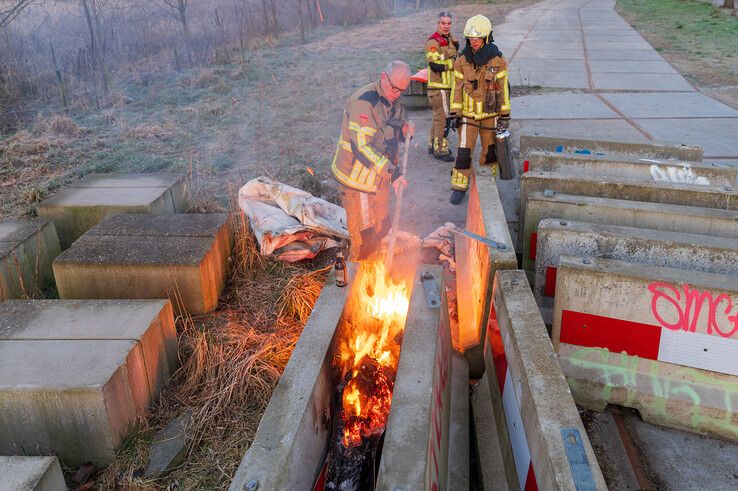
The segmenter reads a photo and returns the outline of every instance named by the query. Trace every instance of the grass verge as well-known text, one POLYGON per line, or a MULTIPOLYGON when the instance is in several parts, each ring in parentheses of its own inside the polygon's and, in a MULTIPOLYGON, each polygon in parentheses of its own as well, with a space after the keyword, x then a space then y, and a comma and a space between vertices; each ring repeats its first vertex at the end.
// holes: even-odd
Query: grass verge
POLYGON ((617 0, 616 11, 621 15, 658 51, 674 65, 676 69, 692 82, 707 91, 718 90, 723 92, 721 99, 738 108, 738 17, 732 16, 728 10, 716 8, 712 4, 694 0, 617 0))

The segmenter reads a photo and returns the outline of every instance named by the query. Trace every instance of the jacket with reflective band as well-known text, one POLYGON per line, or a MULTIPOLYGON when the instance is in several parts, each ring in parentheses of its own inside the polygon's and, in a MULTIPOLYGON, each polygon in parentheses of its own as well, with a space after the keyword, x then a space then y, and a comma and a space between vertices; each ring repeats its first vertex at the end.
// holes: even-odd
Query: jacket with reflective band
POLYGON ((446 70, 442 72, 435 72, 429 65, 428 70, 428 76, 427 89, 451 89, 453 84, 453 73, 454 61, 458 54, 458 42, 450 35, 448 39, 436 31, 434 34, 429 37, 425 44, 425 55, 428 63, 434 63, 446 66, 446 70))
POLYGON ((507 68, 507 62, 494 44, 489 43, 476 53, 471 53, 471 49, 468 45, 454 63, 454 74, 455 82, 452 87, 450 99, 450 109, 452 113, 476 120, 482 120, 498 116, 502 119, 508 119, 510 115, 510 99, 507 68), (494 91, 495 109, 491 111, 485 111, 485 102, 489 90, 494 91))
POLYGON ((404 123, 403 117, 404 109, 399 102, 392 104, 382 96, 377 83, 372 83, 363 87, 353 94, 347 102, 342 121, 341 133, 332 165, 332 174, 338 182, 350 188, 369 193, 375 193, 382 179, 389 179, 394 168, 393 151, 398 145, 394 128, 400 128, 404 123))

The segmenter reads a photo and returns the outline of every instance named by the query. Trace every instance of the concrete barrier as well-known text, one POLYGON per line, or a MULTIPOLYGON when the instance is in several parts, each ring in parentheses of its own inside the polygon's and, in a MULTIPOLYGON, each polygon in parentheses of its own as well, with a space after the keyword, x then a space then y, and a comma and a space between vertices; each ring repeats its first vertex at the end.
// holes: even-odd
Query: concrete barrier
POLYGON ((244 456, 229 488, 230 491, 243 491, 249 481, 254 481, 260 490, 311 489, 319 474, 326 457, 327 443, 331 433, 331 400, 334 389, 331 377, 332 345, 334 336, 343 311, 349 289, 336 287, 334 275, 330 274, 287 364, 259 425, 252 444, 244 456))
POLYGON ((521 226, 522 260, 523 269, 532 273, 534 269, 537 245, 537 229, 540 221, 549 218, 613 225, 634 227, 733 238, 738 238, 738 211, 675 205, 562 194, 556 193, 548 197, 540 192, 533 192, 528 197, 525 213, 525 224, 521 226))
POLYGON ((507 484, 510 489, 606 489, 606 485, 568 386, 560 368, 525 275, 523 271, 497 271, 494 284, 494 307, 488 326, 485 347, 486 378, 501 441, 500 445, 506 469, 507 484))
POLYGON ((518 490, 509 486, 505 463, 502 457, 501 441, 492 401, 488 380, 489 373, 485 373, 475 386, 471 398, 471 405, 473 417, 473 426, 476 455, 475 459, 478 489, 489 491, 497 491, 501 489, 518 490))
POLYGON ((228 259, 233 243, 228 214, 199 215, 193 214, 159 215, 136 214, 109 216, 78 240, 54 260, 53 267, 60 298, 177 298, 175 308, 194 314, 207 312, 214 308, 225 285, 228 259))
POLYGON ((738 170, 734 167, 717 163, 689 162, 639 157, 619 157, 592 154, 588 155, 553 152, 532 151, 527 153, 523 165, 523 172, 534 172, 539 171, 578 175, 601 176, 647 180, 681 182, 694 182, 715 186, 735 186, 738 170))
POLYGON ((4 457, 0 456, 0 489, 7 491, 68 491, 58 459, 53 456, 16 456, 4 457))
POLYGON ((72 466, 90 461, 99 466, 111 463, 118 446, 158 394, 160 387, 167 382, 177 366, 177 341, 171 302, 163 300, 66 301, 62 300, 10 301, 0 304, 0 440, 0 455, 10 455, 30 451, 53 451, 66 464, 72 466))
POLYGON ((402 347, 393 391, 391 409, 386 428, 375 489, 379 491, 444 489, 448 480, 449 462, 449 430, 451 418, 451 371, 452 347, 447 305, 440 280, 443 274, 442 268, 423 265, 421 271, 432 273, 436 280, 435 287, 442 300, 438 307, 428 306, 424 288, 416 281, 403 334, 402 347))
POLYGON ((61 252, 55 225, 49 220, 38 218, 21 220, 7 220, 0 222, 0 301, 8 299, 17 299, 33 296, 45 289, 50 288, 53 284, 52 260, 61 252))
POLYGON ((425 83, 412 79, 408 90, 401 98, 401 102, 406 108, 415 109, 426 109, 430 107, 427 95, 427 88, 425 83))
POLYGON ((538 225, 534 283, 534 294, 542 311, 546 323, 550 325, 556 282, 557 267, 561 256, 592 257, 602 257, 647 265, 672 267, 686 270, 733 275, 738 278, 738 243, 737 239, 637 228, 595 224, 555 219, 544 219, 538 225))
POLYGON ((561 365, 577 402, 592 409, 603 410, 608 403, 636 408, 645 421, 738 441, 738 365, 735 360, 738 346, 738 283, 735 276, 688 272, 683 270, 601 259, 561 257, 558 269, 553 330, 553 341, 561 365))
POLYGON ((633 142, 584 139, 576 137, 567 138, 550 136, 543 136, 535 134, 523 134, 520 138, 520 150, 522 155, 535 150, 542 151, 571 153, 588 151, 592 154, 619 155, 632 155, 640 157, 649 157, 697 162, 701 161, 703 157, 703 148, 699 146, 687 145, 677 143, 655 142, 633 142))
POLYGON ((553 191, 566 194, 659 203, 666 204, 732 210, 738 210, 738 191, 731 187, 720 188, 660 182, 653 182, 585 176, 573 176, 544 172, 529 172, 522 175, 521 180, 519 204, 519 220, 524 223, 527 198, 533 192, 553 191))
POLYGON ((168 174, 107 174, 101 175, 89 176, 59 191, 37 206, 39 216, 53 220, 56 226, 62 249, 66 249, 79 237, 106 216, 121 213, 146 213, 163 214, 184 213, 187 209, 185 180, 183 176, 168 174))
POLYGON ((458 310, 460 347, 465 353, 469 366, 471 376, 477 378, 484 372, 483 355, 484 319, 488 318, 491 304, 493 279, 496 271, 503 269, 517 269, 517 259, 495 179, 488 167, 481 167, 475 164, 473 176, 470 183, 469 198, 466 227, 469 231, 503 244, 504 250, 491 247, 466 237, 456 237, 457 279, 457 302, 458 310))

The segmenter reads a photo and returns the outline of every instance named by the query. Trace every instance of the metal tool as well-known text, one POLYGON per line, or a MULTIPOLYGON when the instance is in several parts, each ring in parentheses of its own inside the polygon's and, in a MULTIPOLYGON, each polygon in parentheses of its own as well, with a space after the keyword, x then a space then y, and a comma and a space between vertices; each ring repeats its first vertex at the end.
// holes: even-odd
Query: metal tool
POLYGON ((424 289, 425 297, 428 308, 440 308, 441 305, 441 301, 437 283, 433 273, 428 271, 423 271, 420 276, 424 289))
POLYGON ((510 180, 514 178, 514 169, 511 152, 510 143, 510 132, 506 130, 496 132, 495 139, 495 147, 497 159, 500 167, 499 171, 501 180, 510 180))
POLYGON ((510 249, 507 245, 487 238, 466 230, 458 227, 453 228, 449 229, 449 231, 458 235, 462 235, 494 248, 503 251, 510 249))
MULTIPOLYGON (((385 271, 390 273, 394 256, 394 251, 401 210, 404 187, 400 186, 396 194, 396 198, 394 214, 391 228, 389 236, 389 240, 385 262, 385 271)), ((406 177, 409 149, 411 137, 406 135, 405 141, 401 172, 403 177, 406 177)))

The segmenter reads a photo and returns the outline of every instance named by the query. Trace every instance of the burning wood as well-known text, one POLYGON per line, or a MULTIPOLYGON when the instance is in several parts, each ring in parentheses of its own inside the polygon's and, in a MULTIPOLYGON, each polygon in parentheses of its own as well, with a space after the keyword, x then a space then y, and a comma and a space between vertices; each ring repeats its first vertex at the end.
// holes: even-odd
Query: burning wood
POLYGON ((382 261, 361 263, 344 314, 344 320, 340 328, 340 340, 333 366, 337 390, 335 402, 336 408, 329 454, 329 465, 325 489, 348 490, 373 488, 375 473, 377 452, 389 415, 402 334, 409 305, 410 291, 407 281, 395 282, 387 275, 382 261))

